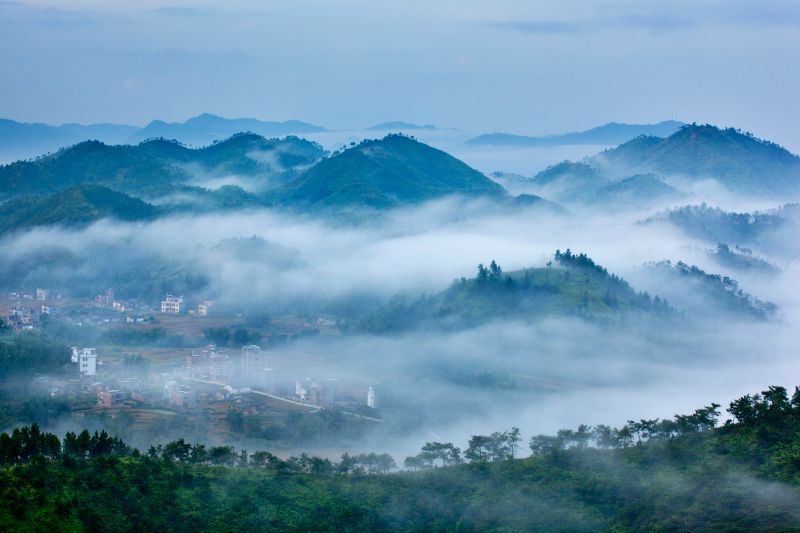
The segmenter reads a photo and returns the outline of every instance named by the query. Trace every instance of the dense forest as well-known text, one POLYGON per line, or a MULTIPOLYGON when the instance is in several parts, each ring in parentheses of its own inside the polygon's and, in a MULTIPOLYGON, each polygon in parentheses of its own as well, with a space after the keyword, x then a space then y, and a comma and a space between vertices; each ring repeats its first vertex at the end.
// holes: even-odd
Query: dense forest
POLYGON ((62 440, 35 425, 0 434, 0 490, 4 503, 0 512, 0 530, 98 531, 390 531, 511 531, 668 530, 785 531, 800 528, 800 387, 790 396, 786 388, 775 386, 761 393, 735 399, 727 409, 730 419, 717 428, 720 406, 716 403, 670 420, 631 420, 621 428, 581 426, 552 436, 538 435, 530 440, 531 457, 521 459, 519 430, 473 436, 463 454, 453 443, 428 442, 419 455, 405 459, 406 471, 396 472, 394 459, 386 454, 343 455, 338 461, 304 455, 282 459, 270 453, 190 444, 181 439, 141 452, 104 432, 68 432, 62 440))

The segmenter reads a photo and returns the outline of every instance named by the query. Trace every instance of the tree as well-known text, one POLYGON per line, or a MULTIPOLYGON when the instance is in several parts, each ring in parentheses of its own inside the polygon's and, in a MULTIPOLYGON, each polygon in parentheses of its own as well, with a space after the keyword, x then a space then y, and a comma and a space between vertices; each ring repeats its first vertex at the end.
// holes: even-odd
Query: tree
POLYGON ((182 438, 175 441, 170 442, 164 445, 161 456, 165 459, 176 462, 189 462, 193 447, 182 438))
POLYGON ((210 448, 209 453, 209 459, 212 464, 222 466, 232 466, 237 458, 234 448, 231 446, 215 446, 210 448))
POLYGON ((534 456, 539 456, 546 455, 561 447, 557 438, 553 436, 545 435, 540 434, 532 437, 530 441, 529 448, 534 456))
POLYGON ((515 458, 518 450, 519 444, 521 440, 520 431, 518 427, 512 427, 511 431, 508 434, 508 442, 510 450, 511 458, 515 458))

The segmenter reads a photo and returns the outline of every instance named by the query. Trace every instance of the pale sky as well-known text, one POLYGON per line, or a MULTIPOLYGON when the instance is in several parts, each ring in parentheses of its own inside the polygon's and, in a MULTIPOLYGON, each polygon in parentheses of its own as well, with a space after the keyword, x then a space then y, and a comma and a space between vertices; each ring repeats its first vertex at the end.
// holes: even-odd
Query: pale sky
POLYGON ((476 133, 494 131, 535 134, 583 129, 610 121, 653 122, 671 118, 738 127, 800 150, 800 3, 795 0, 674 0, 670 2, 641 0, 548 1, 532 0, 343 0, 217 1, 143 0, 47 0, 0 2, 0 116, 22 121, 146 123, 155 118, 176 122, 205 111, 230 117, 249 116, 269 120, 300 119, 331 128, 357 128, 393 119, 457 128, 476 133))

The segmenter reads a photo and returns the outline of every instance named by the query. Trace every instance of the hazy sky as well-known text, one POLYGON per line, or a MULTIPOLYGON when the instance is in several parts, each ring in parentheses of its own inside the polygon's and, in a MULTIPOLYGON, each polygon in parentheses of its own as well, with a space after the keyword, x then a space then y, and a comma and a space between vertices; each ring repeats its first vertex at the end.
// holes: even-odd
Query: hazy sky
POLYGON ((391 2, 375 0, 196 1, 164 0, 32 0, 19 2, 0 1, 0 116, 26 121, 124 122, 143 125, 152 119, 181 120, 202 112, 276 120, 303 119, 331 128, 352 128, 395 119, 455 127, 474 132, 502 130, 520 133, 549 133, 589 127, 609 121, 650 122, 671 118, 740 127, 798 149, 800 113, 800 3, 795 0, 550 1, 528 0, 407 0, 391 2))

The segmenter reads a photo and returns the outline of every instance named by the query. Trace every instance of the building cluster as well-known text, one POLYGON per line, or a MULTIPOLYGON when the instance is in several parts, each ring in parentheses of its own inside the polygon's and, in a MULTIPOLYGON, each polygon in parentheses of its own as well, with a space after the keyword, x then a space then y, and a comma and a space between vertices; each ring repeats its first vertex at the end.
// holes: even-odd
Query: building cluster
POLYGON ((7 315, 5 321, 6 326, 15 332, 22 331, 30 331, 38 329, 41 318, 41 311, 37 309, 23 306, 19 302, 8 309, 7 315))

